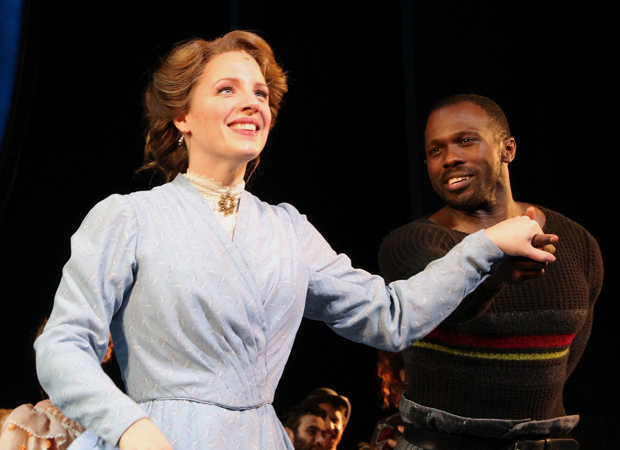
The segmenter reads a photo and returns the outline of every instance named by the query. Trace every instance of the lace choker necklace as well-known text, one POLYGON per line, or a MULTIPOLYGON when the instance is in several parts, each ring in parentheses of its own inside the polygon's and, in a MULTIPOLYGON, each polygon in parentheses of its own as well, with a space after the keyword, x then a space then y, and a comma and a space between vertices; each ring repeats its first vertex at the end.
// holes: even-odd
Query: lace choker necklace
POLYGON ((238 200, 245 186, 244 181, 232 187, 223 185, 224 184, 213 179, 193 172, 187 171, 185 176, 206 200, 217 204, 217 211, 225 216, 225 217, 235 213, 238 205, 238 200))

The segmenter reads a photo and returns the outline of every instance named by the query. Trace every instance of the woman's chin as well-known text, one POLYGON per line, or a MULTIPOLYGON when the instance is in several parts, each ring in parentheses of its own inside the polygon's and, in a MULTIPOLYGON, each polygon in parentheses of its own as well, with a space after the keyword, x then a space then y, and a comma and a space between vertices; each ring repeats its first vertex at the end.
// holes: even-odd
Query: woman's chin
POLYGON ((239 161, 246 164, 251 161, 259 157, 262 152, 262 147, 261 149, 253 148, 246 148, 238 151, 237 154, 239 158, 239 161))

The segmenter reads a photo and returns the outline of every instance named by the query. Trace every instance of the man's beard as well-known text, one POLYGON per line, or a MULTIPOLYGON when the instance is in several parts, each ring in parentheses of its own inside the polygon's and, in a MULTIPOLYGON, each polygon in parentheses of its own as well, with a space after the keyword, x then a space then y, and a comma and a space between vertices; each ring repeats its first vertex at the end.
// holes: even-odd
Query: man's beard
POLYGON ((293 442, 295 450, 313 450, 316 448, 323 448, 315 444, 310 443, 302 438, 299 438, 296 434, 294 437, 294 442, 293 442))
POLYGON ((447 195, 440 193, 440 195, 446 204, 448 204, 453 209, 467 212, 471 212, 483 210, 488 210, 495 201, 495 192, 496 186, 491 186, 485 183, 486 184, 476 186, 474 190, 467 195, 452 193, 447 195))
POLYGON ((447 205, 456 210, 470 212, 485 210, 489 210, 496 201, 496 191, 503 185, 501 173, 501 161, 488 177, 482 176, 480 171, 470 171, 474 177, 474 184, 469 187, 469 192, 465 193, 454 192, 448 191, 443 189, 443 184, 440 189, 434 188, 437 193, 447 205))

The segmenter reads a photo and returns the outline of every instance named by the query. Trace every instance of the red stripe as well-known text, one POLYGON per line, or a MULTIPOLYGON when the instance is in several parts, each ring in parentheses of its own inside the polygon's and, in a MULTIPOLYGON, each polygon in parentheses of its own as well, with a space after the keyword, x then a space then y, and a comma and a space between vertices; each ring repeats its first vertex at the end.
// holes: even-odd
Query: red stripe
POLYGON ((512 348, 537 348, 560 347, 570 345, 576 334, 546 335, 514 336, 508 337, 485 337, 462 333, 458 333, 445 330, 435 329, 426 337, 445 342, 450 344, 454 344, 477 347, 512 348))

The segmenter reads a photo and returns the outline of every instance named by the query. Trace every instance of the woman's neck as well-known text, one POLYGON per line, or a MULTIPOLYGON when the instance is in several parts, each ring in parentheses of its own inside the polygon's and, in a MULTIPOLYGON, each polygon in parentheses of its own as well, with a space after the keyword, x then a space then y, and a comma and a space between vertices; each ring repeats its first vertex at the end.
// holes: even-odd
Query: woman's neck
POLYGON ((233 187, 242 182, 244 178, 247 162, 240 166, 232 167, 221 164, 217 165, 211 164, 202 164, 194 162, 190 159, 188 170, 202 176, 208 177, 220 182, 225 186, 233 187))

